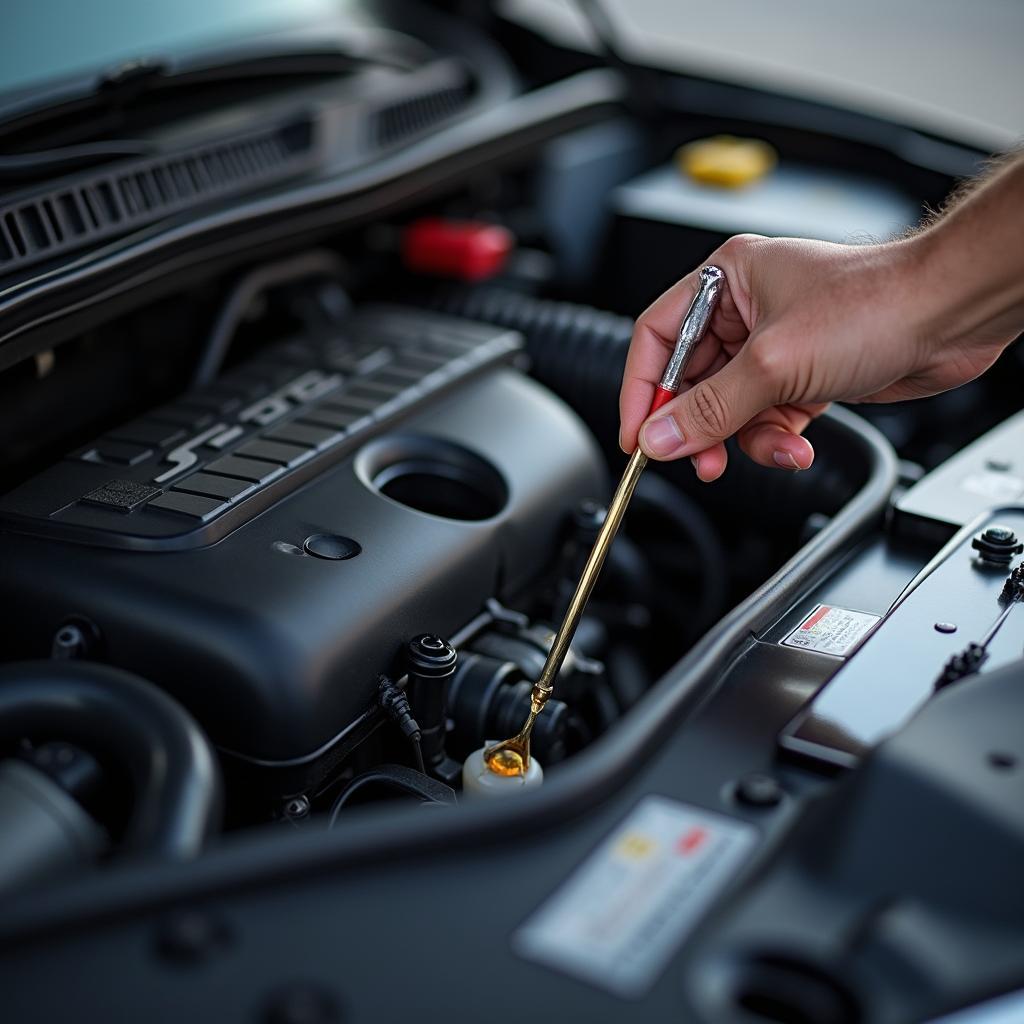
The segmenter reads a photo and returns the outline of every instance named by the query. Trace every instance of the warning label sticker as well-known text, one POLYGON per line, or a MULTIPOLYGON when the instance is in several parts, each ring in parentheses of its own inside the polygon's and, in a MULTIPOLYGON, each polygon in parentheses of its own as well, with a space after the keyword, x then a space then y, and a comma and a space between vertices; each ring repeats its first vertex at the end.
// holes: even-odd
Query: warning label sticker
POLYGON ((757 830, 750 825, 662 797, 652 796, 645 798, 545 904, 513 935, 513 948, 524 957, 563 971, 624 997, 638 998, 650 988, 690 930, 747 857, 756 842, 757 830))
POLYGON ((880 616, 836 606, 819 604, 798 626, 783 639, 782 644, 839 657, 846 657, 880 620, 880 616))

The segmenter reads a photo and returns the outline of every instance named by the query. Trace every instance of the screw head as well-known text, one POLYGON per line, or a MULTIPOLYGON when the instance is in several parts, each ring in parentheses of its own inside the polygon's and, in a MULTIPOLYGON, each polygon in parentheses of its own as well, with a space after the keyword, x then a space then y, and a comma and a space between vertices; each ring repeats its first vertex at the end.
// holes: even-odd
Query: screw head
POLYGON ((992 524, 979 534, 975 536, 971 543, 972 548, 978 552, 981 562, 996 566, 1009 565, 1014 555, 1024 550, 1024 543, 1020 542, 1012 529, 1001 524, 992 524))
POLYGON ((983 535, 984 539, 994 543, 1001 544, 1012 543, 1016 538, 1013 530, 1007 527, 1000 525, 992 525, 985 530, 983 535))
POLYGON ((751 807, 766 808, 778 805, 783 799, 784 791, 778 781, 772 776, 762 773, 751 773, 739 779, 735 789, 735 797, 741 803, 751 807))
POLYGON ((287 817, 294 820, 307 817, 310 812, 310 803, 307 797, 303 795, 299 795, 291 798, 286 801, 284 808, 284 812, 287 817))

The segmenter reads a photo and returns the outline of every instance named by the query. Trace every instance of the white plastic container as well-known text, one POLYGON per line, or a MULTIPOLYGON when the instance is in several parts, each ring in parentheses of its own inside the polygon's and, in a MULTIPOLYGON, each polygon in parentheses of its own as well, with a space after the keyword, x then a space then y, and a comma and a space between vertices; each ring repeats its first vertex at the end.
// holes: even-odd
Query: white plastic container
POLYGON ((540 785, 543 779, 543 770, 537 759, 531 756, 528 770, 525 775, 506 776, 497 774, 489 769, 484 760, 484 753, 487 748, 483 747, 470 754, 464 762, 462 774, 463 792, 467 799, 500 797, 540 785))

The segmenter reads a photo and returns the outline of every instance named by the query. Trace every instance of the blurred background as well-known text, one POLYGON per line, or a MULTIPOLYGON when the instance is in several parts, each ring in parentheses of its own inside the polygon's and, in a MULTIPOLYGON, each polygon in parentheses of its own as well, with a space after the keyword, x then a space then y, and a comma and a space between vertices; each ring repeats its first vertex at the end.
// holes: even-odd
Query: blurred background
MULTIPOLYGON (((947 133, 988 148, 1004 148, 1024 135, 1024 64, 1020 58, 1024 35, 1024 2, 1017 0, 718 0, 714 4, 670 0, 603 0, 625 55, 650 64, 777 89, 860 109, 947 133)), ((592 35, 573 0, 500 0, 503 12, 575 45, 592 46, 592 35)))

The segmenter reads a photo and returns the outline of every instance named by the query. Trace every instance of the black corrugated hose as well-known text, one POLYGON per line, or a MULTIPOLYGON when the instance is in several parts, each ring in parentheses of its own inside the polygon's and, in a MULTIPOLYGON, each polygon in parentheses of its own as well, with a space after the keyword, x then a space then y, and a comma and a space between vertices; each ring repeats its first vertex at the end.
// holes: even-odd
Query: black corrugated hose
MULTIPOLYGON (((633 326, 629 318, 573 302, 542 299, 505 287, 484 286, 448 286, 428 294, 425 304, 441 311, 517 330, 524 336, 532 376, 556 393, 580 415, 610 456, 618 451, 618 397, 633 326)), ((793 504, 833 515, 849 498, 850 484, 867 470, 865 465, 821 461, 813 473, 785 474, 735 457, 735 443, 731 441, 729 467, 714 489, 719 508, 750 501, 751 493, 758 493, 758 522, 763 526, 791 529, 793 504)), ((688 460, 658 466, 658 473, 684 493, 696 485, 688 460)), ((707 522, 707 516, 692 498, 686 505, 696 507, 707 522)), ((809 433, 813 436, 821 427, 813 423, 809 433)))
POLYGON ((433 307, 452 314, 513 329, 523 334, 527 353, 531 361, 531 375, 560 396, 580 415, 604 446, 616 446, 618 433, 618 394, 632 331, 632 321, 625 317, 580 304, 537 298, 507 289, 492 287, 449 288, 436 294, 429 301, 433 307))

